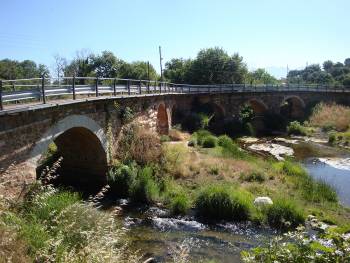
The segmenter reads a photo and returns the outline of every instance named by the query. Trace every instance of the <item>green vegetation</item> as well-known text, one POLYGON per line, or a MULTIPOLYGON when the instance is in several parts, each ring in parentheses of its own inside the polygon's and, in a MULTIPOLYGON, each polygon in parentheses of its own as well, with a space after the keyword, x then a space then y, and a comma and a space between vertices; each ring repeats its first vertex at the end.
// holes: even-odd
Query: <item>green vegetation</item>
POLYGON ((131 185, 133 184, 137 176, 137 168, 133 165, 121 165, 116 167, 112 167, 109 171, 107 176, 108 184, 109 184, 111 188, 111 192, 117 196, 124 197, 128 196, 129 194, 131 185))
POLYGON ((307 134, 306 128, 301 125, 298 121, 293 121, 292 123, 291 121, 287 127, 287 131, 289 135, 293 134, 294 135, 303 135, 303 136, 307 134))
POLYGON ((216 146, 217 142, 217 138, 215 136, 209 135, 203 138, 202 146, 205 148, 214 148, 216 146))
POLYGON ((295 227, 299 225, 304 223, 305 217, 302 212, 292 201, 288 201, 285 199, 279 199, 274 201, 273 205, 269 206, 266 213, 269 225, 275 227, 279 229, 286 229, 291 227, 295 227))
POLYGON ((288 72, 287 78, 288 82, 294 84, 330 84, 343 85, 348 86, 350 83, 350 68, 349 57, 343 63, 339 62, 335 63, 328 60, 323 63, 323 69, 321 69, 320 65, 316 64, 310 65, 301 70, 292 70, 288 72))
POLYGON ((99 210, 91 203, 82 202, 78 194, 66 191, 59 191, 47 186, 37 185, 31 189, 24 201, 24 203, 19 205, 12 205, 1 203, 0 210, 0 231, 3 235, 0 235, 1 247, 13 248, 0 251, 1 259, 5 258, 14 260, 13 262, 47 262, 48 260, 55 262, 138 262, 138 256, 130 252, 125 252, 128 246, 126 241, 124 232, 115 224, 113 217, 109 214, 99 210))
POLYGON ((250 195, 237 189, 222 185, 218 184, 209 186, 202 190, 196 199, 195 206, 199 215, 205 218, 214 219, 223 219, 237 221, 241 221, 246 220, 250 217, 252 201, 250 195))
POLYGON ((257 182, 261 183, 265 181, 266 179, 266 175, 263 173, 259 171, 253 171, 247 174, 243 174, 241 175, 241 179, 248 182, 257 182))
POLYGON ((147 204, 154 203, 159 195, 159 189, 157 184, 154 179, 153 175, 153 171, 151 167, 145 167, 140 170, 135 180, 132 184, 130 188, 130 195, 133 201, 138 202, 146 203, 147 204))
POLYGON ((262 262, 266 263, 283 262, 293 262, 297 263, 310 262, 326 263, 331 262, 349 262, 350 258, 350 254, 349 250, 350 244, 350 239, 346 238, 344 234, 334 233, 327 233, 326 238, 332 241, 333 246, 326 246, 320 241, 311 239, 309 234, 303 227, 299 227, 295 232, 288 232, 285 237, 280 236, 276 237, 265 247, 258 247, 248 251, 241 252, 243 263, 258 263, 262 262))
POLYGON ((274 166, 277 170, 282 171, 287 175, 291 177, 294 182, 295 186, 299 188, 303 197, 308 201, 317 202, 325 201, 337 203, 338 201, 337 195, 333 187, 322 181, 318 181, 311 178, 301 166, 295 163, 288 161, 277 163, 274 166))

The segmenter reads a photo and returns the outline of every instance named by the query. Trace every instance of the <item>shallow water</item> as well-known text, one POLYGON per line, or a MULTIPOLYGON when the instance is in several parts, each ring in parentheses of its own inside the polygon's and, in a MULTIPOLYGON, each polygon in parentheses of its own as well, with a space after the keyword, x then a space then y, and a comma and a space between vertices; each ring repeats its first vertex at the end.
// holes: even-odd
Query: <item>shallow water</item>
MULTIPOLYGON (((322 162, 317 158, 308 158, 303 162, 305 167, 308 171, 311 176, 316 179, 325 181, 336 189, 340 202, 345 206, 350 207, 350 169, 339 169, 326 163, 322 162)), ((342 167, 345 168, 347 167, 342 167)))
POLYGON ((144 217, 148 212, 137 214, 134 210, 124 217, 124 225, 128 230, 128 235, 131 241, 131 246, 146 253, 144 259, 152 257, 158 262, 172 262, 172 258, 188 250, 190 257, 190 262, 207 262, 211 260, 218 262, 241 262, 240 256, 240 252, 264 243, 276 233, 267 228, 261 228, 255 227, 249 223, 229 223, 225 222, 214 224, 207 224, 199 222, 192 218, 185 217, 179 218, 160 217, 156 216, 144 217))

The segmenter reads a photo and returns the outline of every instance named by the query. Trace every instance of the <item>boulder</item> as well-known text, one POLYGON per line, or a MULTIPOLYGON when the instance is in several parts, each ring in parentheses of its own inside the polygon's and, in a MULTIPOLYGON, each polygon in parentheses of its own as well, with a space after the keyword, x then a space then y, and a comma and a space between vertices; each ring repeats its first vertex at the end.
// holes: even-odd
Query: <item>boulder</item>
POLYGON ((272 202, 271 198, 267 197, 257 197, 256 199, 255 197, 254 204, 254 205, 258 207, 263 206, 271 205, 273 204, 273 200, 272 202))

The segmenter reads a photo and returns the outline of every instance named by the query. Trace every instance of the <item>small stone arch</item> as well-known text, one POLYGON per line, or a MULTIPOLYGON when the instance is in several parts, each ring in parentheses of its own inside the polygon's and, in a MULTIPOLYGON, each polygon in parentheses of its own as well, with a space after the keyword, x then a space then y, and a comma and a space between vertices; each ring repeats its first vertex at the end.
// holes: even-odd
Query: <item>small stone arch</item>
POLYGON ((162 135, 165 135, 169 133, 170 126, 169 117, 169 111, 166 107, 164 103, 160 103, 157 108, 157 132, 162 135))
POLYGON ((294 95, 285 96, 280 106, 280 113, 284 116, 290 119, 301 119, 304 117, 305 103, 299 96, 294 95))
POLYGON ((58 181, 63 183, 64 185, 68 185, 85 190, 88 188, 93 191, 97 190, 106 183, 106 175, 109 159, 107 154, 108 144, 106 136, 103 129, 92 119, 83 115, 71 115, 59 121, 48 130, 35 145, 30 154, 30 159, 26 162, 35 169, 38 167, 43 156, 51 143, 55 143, 57 147, 57 155, 63 159, 58 170, 59 177, 58 181))
POLYGON ((268 107, 267 106, 262 100, 255 98, 249 100, 245 103, 248 105, 253 109, 255 117, 256 116, 262 116, 264 113, 268 111, 268 107))

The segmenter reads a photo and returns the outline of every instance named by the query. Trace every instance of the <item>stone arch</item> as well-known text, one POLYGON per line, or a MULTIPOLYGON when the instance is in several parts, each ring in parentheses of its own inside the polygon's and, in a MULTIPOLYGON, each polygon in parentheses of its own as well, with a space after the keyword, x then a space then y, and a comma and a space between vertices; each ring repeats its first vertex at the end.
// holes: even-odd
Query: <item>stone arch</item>
POLYGON ((169 113, 164 103, 160 103, 158 106, 157 111, 157 132, 160 134, 165 135, 163 134, 168 134, 170 126, 169 123, 169 113))
POLYGON ((290 119, 300 119, 304 117, 305 102, 298 96, 294 95, 289 95, 291 96, 286 96, 283 100, 280 106, 280 113, 286 117, 290 119))
POLYGON ((262 116, 268 109, 267 105, 261 100, 256 98, 254 98, 249 100, 245 103, 247 104, 253 109, 254 113, 254 115, 258 116, 262 116))
POLYGON ((57 147, 57 157, 64 157, 58 171, 59 176, 57 182, 60 184, 68 185, 90 191, 96 191, 106 183, 106 175, 108 164, 107 148, 108 150, 107 139, 103 130, 95 121, 88 117, 81 115, 71 115, 59 121, 48 130, 35 145, 30 155, 29 163, 31 167, 38 168, 40 161, 51 143, 55 143, 57 147))

